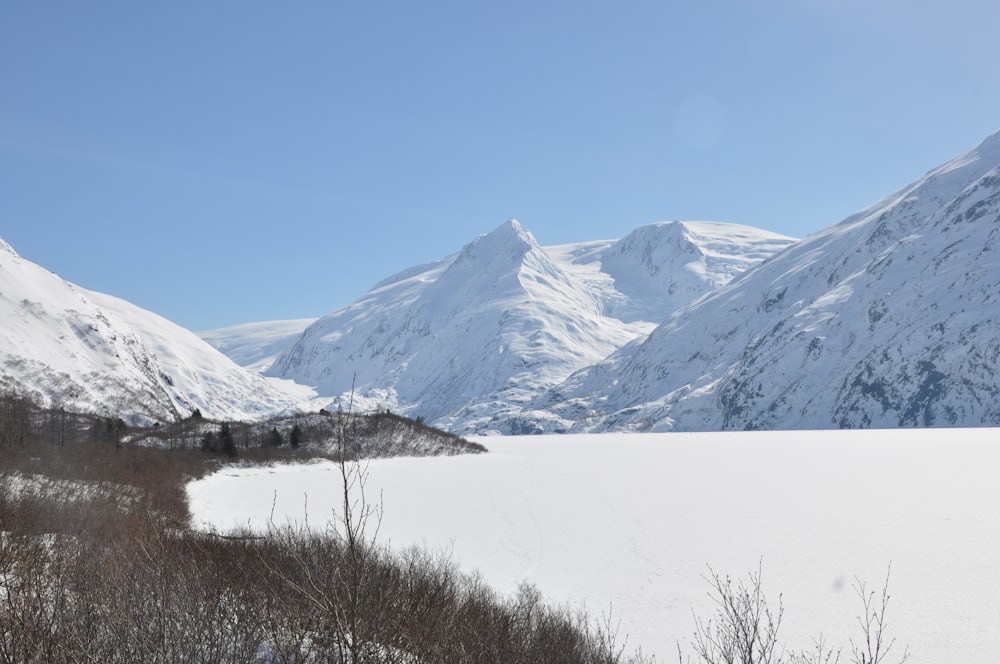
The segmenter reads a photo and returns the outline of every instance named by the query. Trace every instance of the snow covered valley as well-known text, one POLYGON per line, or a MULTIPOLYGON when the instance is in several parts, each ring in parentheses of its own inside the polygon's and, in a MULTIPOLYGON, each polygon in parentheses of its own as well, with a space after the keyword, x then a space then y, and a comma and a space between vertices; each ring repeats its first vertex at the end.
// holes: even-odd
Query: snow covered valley
MULTIPOLYGON (((890 564, 888 631, 898 638, 897 657, 908 644, 914 662, 987 662, 1000 650, 1000 501, 998 429, 899 429, 891 430, 716 433, 616 434, 478 438, 491 452, 483 455, 375 460, 367 464, 367 496, 383 505, 379 537, 396 548, 416 544, 449 554, 467 570, 478 569, 498 590, 513 591, 522 579, 535 584, 549 601, 584 605, 592 617, 610 613, 630 642, 663 661, 673 661, 677 640, 686 645, 694 628, 693 613, 708 618, 713 607, 705 577, 710 568, 738 579, 760 568, 771 605, 783 602, 782 642, 795 649, 807 649, 821 632, 831 644, 844 644, 846 661, 862 607, 853 589, 856 578, 879 592, 890 564)), ((322 527, 342 499, 336 468, 326 462, 261 468, 231 467, 187 486, 195 527, 223 530, 242 525, 264 530, 269 521, 303 521, 322 527)))

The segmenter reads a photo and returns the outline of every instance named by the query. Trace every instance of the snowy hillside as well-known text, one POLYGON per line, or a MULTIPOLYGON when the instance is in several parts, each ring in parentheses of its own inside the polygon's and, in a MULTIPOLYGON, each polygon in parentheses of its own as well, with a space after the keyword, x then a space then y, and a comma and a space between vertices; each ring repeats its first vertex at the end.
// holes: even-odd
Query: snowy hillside
POLYGON ((632 344, 596 366, 581 371, 540 401, 539 423, 583 430, 674 430, 996 425, 1000 419, 1000 132, 978 146, 843 222, 804 240, 672 316, 641 343, 632 344))
POLYGON ((270 367, 278 356, 310 325, 317 319, 296 319, 242 324, 198 333, 201 338, 220 351, 239 365, 257 372, 264 372, 270 367))
POLYGON ((435 262, 407 270, 381 282, 362 298, 314 323, 275 361, 268 373, 315 387, 323 395, 338 395, 355 388, 358 400, 366 406, 382 405, 460 432, 488 431, 523 432, 518 414, 531 400, 578 369, 598 361, 630 341, 647 333, 674 308, 728 281, 733 274, 788 245, 794 240, 748 227, 714 223, 672 222, 642 227, 623 240, 543 247, 513 219, 465 246, 460 252, 435 262))
POLYGON ((29 394, 43 403, 73 410, 113 414, 141 420, 172 420, 198 409, 207 417, 223 419, 250 419, 286 410, 307 402, 313 393, 300 387, 270 381, 241 368, 192 333, 123 300, 77 287, 20 256, 0 239, 0 317, 5 322, 0 330, 0 388, 29 394))

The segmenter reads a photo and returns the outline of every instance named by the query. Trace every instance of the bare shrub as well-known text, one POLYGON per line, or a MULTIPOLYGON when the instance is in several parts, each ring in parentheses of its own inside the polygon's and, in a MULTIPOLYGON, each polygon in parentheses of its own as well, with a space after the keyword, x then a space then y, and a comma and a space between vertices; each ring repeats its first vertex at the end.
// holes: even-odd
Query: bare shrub
MULTIPOLYGON (((695 617, 695 629, 690 646, 696 661, 702 664, 838 664, 843 650, 829 646, 822 635, 815 639, 811 650, 786 650, 778 638, 783 613, 780 594, 775 608, 771 607, 763 591, 760 571, 749 574, 746 581, 734 581, 728 576, 721 576, 710 568, 706 578, 711 587, 709 594, 716 606, 715 614, 707 620, 695 617)), ((888 589, 889 575, 887 571, 880 602, 876 604, 874 591, 868 591, 864 583, 856 579, 854 589, 863 605, 864 615, 857 618, 863 640, 857 643, 852 640, 852 664, 890 664, 887 658, 896 640, 887 636, 886 612, 889 600, 888 589)), ((691 663, 678 642, 678 661, 691 663)), ((897 664, 904 664, 909 658, 909 649, 905 649, 897 664)))
POLYGON ((711 596, 716 605, 716 615, 706 621, 696 617, 696 626, 692 646, 699 661, 709 664, 738 662, 742 664, 777 664, 783 660, 778 648, 778 634, 783 614, 780 595, 776 609, 772 610, 763 594, 760 571, 750 574, 746 582, 740 581, 734 582, 730 576, 723 577, 710 568, 706 579, 712 587, 711 596))

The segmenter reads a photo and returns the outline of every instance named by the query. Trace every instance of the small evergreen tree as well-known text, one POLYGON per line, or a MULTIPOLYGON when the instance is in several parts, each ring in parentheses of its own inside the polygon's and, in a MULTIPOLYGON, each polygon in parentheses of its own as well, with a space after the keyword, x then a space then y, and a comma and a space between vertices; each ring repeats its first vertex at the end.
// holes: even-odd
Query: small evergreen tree
POLYGON ((236 446, 229 422, 223 422, 219 434, 219 442, 222 452, 234 458, 237 455, 236 446))
POLYGON ((279 432, 275 426, 271 431, 268 438, 268 444, 272 447, 277 447, 281 446, 285 442, 280 432, 279 432))
POLYGON ((218 449, 218 445, 214 431, 209 430, 203 435, 201 445, 203 451, 210 452, 216 452, 218 449))
POLYGON ((115 417, 108 415, 105 419, 106 438, 109 442, 113 442, 116 446, 116 448, 121 446, 121 440, 123 431, 125 427, 125 423, 120 417, 115 417))
POLYGON ((299 425, 295 424, 290 434, 290 444, 293 449, 297 449, 302 441, 302 431, 299 425))

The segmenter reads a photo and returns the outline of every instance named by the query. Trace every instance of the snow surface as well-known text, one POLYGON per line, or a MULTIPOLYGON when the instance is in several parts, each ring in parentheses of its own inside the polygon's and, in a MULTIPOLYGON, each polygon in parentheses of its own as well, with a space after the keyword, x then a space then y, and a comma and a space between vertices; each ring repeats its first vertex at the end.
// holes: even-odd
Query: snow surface
MULTIPOLYGON (((708 566, 738 578, 762 565, 765 589, 774 603, 781 593, 786 612, 782 632, 790 648, 808 648, 820 632, 845 647, 858 634, 855 620, 861 605, 851 589, 855 576, 879 591, 891 560, 889 629, 919 662, 988 662, 1000 651, 1000 564, 1000 484, 995 479, 1000 463, 1000 429, 922 429, 896 430, 572 435, 480 438, 491 454, 441 458, 378 460, 367 465, 369 496, 382 496, 381 538, 397 547, 418 544, 449 553, 468 570, 477 569, 499 589, 511 592, 522 578, 536 584, 551 601, 584 605, 595 617, 610 610, 631 643, 672 662, 678 640, 687 644, 693 628, 692 611, 707 618, 712 608, 703 576, 708 566)), ((329 463, 260 468, 231 467, 187 486, 193 517, 197 527, 223 529, 239 524, 264 529, 274 509, 275 518, 322 525, 338 506, 338 482, 329 463)))

